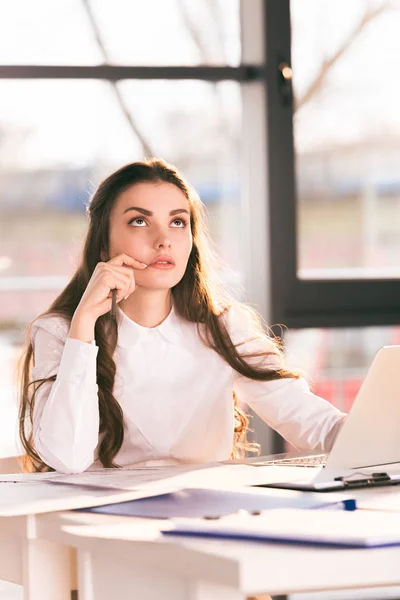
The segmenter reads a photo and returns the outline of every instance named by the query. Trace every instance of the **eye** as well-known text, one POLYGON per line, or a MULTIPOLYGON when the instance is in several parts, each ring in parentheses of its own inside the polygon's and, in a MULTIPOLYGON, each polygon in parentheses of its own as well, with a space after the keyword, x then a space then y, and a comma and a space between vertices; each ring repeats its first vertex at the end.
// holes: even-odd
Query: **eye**
MULTIPOLYGON (((146 220, 142 217, 135 217, 128 222, 128 225, 133 225, 137 227, 142 227, 146 225, 146 220)), ((181 218, 178 218, 173 220, 171 224, 177 224, 179 225, 174 228, 185 228, 188 224, 186 220, 181 218)))
MULTIPOLYGON (((145 219, 142 217, 136 217, 132 219, 127 223, 130 225, 134 224, 137 225, 138 223, 139 222, 146 223, 145 219)), ((142 225, 140 224, 137 226, 142 227, 142 225)))
POLYGON ((183 219, 179 218, 177 219, 176 219, 171 223, 180 223, 181 226, 177 228, 183 228, 187 226, 187 221, 183 219))

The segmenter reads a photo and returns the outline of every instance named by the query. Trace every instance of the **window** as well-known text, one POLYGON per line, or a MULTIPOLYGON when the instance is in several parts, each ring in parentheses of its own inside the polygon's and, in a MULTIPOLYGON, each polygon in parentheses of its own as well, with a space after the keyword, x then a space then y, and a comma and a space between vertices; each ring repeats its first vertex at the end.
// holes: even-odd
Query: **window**
POLYGON ((284 323, 291 328, 316 327, 343 327, 398 324, 399 318, 400 284, 397 257, 399 246, 398 214, 400 198, 397 188, 396 157, 400 147, 400 134, 397 107, 399 97, 393 73, 398 62, 398 11, 390 10, 387 3, 358 0, 350 4, 310 0, 306 6, 299 0, 278 3, 267 2, 266 37, 269 78, 268 94, 270 231, 271 245, 271 321, 284 323), (281 73, 284 64, 293 66, 293 74, 285 79, 281 73), (290 81, 293 80, 293 100, 290 94, 290 81))
POLYGON ((306 375, 314 392, 329 401, 340 410, 345 412, 349 411, 371 364, 375 355, 382 346, 400 344, 400 327, 366 327, 368 328, 301 329, 288 331, 285 337, 286 357, 289 365, 301 369, 306 375))
MULTIPOLYGON (((399 321, 400 291, 399 271, 397 266, 398 240, 396 174, 398 140, 398 117, 394 108, 398 102, 398 93, 393 76, 398 61, 397 10, 387 12, 389 3, 361 0, 350 3, 330 3, 318 0, 305 3, 298 0, 265 3, 266 19, 268 162, 269 242, 271 273, 269 323, 285 323, 290 328, 286 336, 288 349, 304 345, 306 355, 309 349, 308 340, 317 338, 333 348, 339 339, 344 342, 353 335, 361 352, 368 332, 376 329, 386 333, 389 344, 395 340, 399 321)), ((349 355, 349 364, 339 374, 339 381, 348 387, 345 396, 338 388, 327 369, 315 372, 316 391, 336 402, 348 404, 355 395, 361 372, 352 380, 353 358, 349 355)), ((282 441, 275 435, 274 451, 282 450, 282 441)), ((369 354, 364 361, 364 376, 373 356, 369 354)), ((311 352, 312 360, 320 358, 311 352)))
POLYGON ((400 249, 400 180, 398 170, 400 155, 400 121, 398 111, 399 92, 396 79, 393 75, 399 68, 400 43, 397 33, 400 22, 400 13, 379 2, 357 1, 347 5, 311 1, 305 5, 297 0, 291 1, 293 31, 292 48, 295 100, 294 107, 294 131, 297 182, 297 273, 302 278, 350 278, 399 276, 398 256, 400 249))
POLYGON ((239 8, 239 0, 199 0, 195 3, 185 0, 147 0, 143 2, 128 2, 124 0, 59 0, 3 0, 0 7, 0 56, 3 64, 24 65, 97 65, 104 63, 119 65, 239 65, 241 58, 239 8))

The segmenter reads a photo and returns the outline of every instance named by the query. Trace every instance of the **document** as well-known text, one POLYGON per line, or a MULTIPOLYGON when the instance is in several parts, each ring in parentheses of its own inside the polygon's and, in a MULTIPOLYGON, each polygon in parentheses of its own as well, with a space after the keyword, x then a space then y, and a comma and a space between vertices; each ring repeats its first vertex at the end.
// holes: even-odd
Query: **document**
MULTIPOLYGON (((13 516, 82 508, 114 503, 174 492, 188 487, 197 488, 236 489, 264 481, 268 473, 276 482, 277 472, 272 473, 275 467, 261 467, 257 469, 251 466, 239 464, 226 465, 216 463, 208 465, 178 465, 158 467, 141 467, 117 469, 102 469, 90 471, 75 475, 67 475, 58 473, 40 474, 31 474, 3 475, 3 481, 0 485, 0 516, 13 516)), ((287 477, 288 472, 286 467, 280 477, 287 477)))
POLYGON ((331 508, 349 510, 355 510, 355 503, 354 499, 338 495, 323 497, 317 494, 296 492, 283 490, 267 490, 259 488, 251 488, 240 490, 201 489, 189 488, 167 494, 119 503, 106 505, 82 510, 96 513, 161 519, 179 517, 202 518, 214 519, 240 511, 245 511, 249 513, 256 513, 277 508, 301 508, 314 509, 331 508))
POLYGON ((305 470, 298 467, 281 467, 269 466, 255 468, 251 465, 237 464, 227 464, 211 463, 213 464, 182 465, 112 469, 98 469, 75 475, 60 475, 52 479, 53 483, 66 483, 72 485, 81 485, 114 489, 134 490, 156 488, 166 492, 189 487, 194 488, 207 488, 230 489, 239 487, 263 484, 268 482, 285 481, 292 473, 298 475, 305 470))
MULTIPOLYGON (((198 471, 208 471, 207 465, 166 465, 168 466, 146 467, 138 467, 115 469, 96 469, 73 475, 59 475, 51 480, 54 483, 61 483, 71 485, 84 486, 108 489, 109 490, 137 490, 145 487, 157 486, 170 480, 171 489, 178 489, 180 486, 174 483, 182 478, 188 478, 191 473, 198 471)), ((161 488, 167 491, 169 488, 161 488)))
POLYGON ((49 480, 12 483, 0 483, 0 517, 7 516, 16 516, 75 509, 85 507, 90 507, 141 498, 147 495, 154 495, 156 491, 138 490, 121 490, 71 485, 56 485, 49 480))
POLYGON ((183 535, 259 541, 317 545, 339 547, 364 548, 385 546, 400 545, 400 517, 393 519, 393 513, 389 514, 379 512, 358 510, 353 512, 343 511, 329 511, 293 509, 278 509, 265 512, 258 516, 254 516, 247 514, 237 514, 224 517, 215 521, 210 521, 203 519, 175 519, 166 523, 162 530, 163 535, 183 535))
MULTIPOLYGON (((45 481, 59 476, 59 473, 55 472, 47 472, 45 473, 20 473, 4 474, 0 474, 0 483, 25 483, 32 482, 45 481)), ((0 489, 1 491, 1 484, 0 489)))

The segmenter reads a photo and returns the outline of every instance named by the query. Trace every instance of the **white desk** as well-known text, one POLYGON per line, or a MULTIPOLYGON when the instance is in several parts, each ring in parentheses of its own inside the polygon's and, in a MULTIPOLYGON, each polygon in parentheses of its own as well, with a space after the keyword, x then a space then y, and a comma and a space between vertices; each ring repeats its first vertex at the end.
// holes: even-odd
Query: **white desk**
POLYGON ((242 600, 248 596, 266 593, 277 595, 304 592, 400 585, 400 547, 363 550, 324 549, 299 546, 157 536, 157 521, 89 514, 58 513, 43 516, 38 533, 77 547, 79 600, 132 599, 133 589, 135 597, 145 600, 242 600))
MULTIPOLYGON (((102 592, 119 581, 126 581, 126 585, 137 588, 143 600, 152 600, 152 585, 156 578, 175 600, 182 598, 200 600, 206 585, 206 599, 223 598, 224 589, 232 600, 247 594, 262 593, 281 594, 315 590, 400 585, 400 548, 369 550, 323 550, 298 547, 198 540, 164 538, 158 541, 138 540, 137 520, 123 520, 125 531, 130 532, 127 540, 121 539, 121 532, 108 530, 101 532, 100 525, 122 522, 120 518, 80 513, 49 513, 22 517, 0 517, 0 579, 24 585, 24 600, 70 600, 70 589, 76 589, 75 559, 71 547, 78 547, 80 570, 80 600, 93 599, 90 591, 92 583, 96 591, 95 600, 102 600, 102 592), (77 521, 79 516, 79 531, 64 530, 65 526, 77 521), (89 534, 85 540, 82 533, 89 534)), ((370 498, 375 495, 385 498, 400 493, 400 486, 375 490, 357 490, 355 495, 360 499, 370 498)), ((381 508, 388 510, 384 502, 381 508)))

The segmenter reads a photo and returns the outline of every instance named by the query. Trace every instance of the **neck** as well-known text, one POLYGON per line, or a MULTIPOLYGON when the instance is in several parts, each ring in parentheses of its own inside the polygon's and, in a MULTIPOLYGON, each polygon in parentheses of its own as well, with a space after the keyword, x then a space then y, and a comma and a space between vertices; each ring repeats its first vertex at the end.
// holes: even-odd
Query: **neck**
POLYGON ((147 288, 139 287, 129 296, 128 300, 122 300, 119 305, 122 311, 132 320, 144 327, 151 328, 155 327, 164 321, 170 312, 172 298, 170 289, 164 290, 152 290, 147 288))

